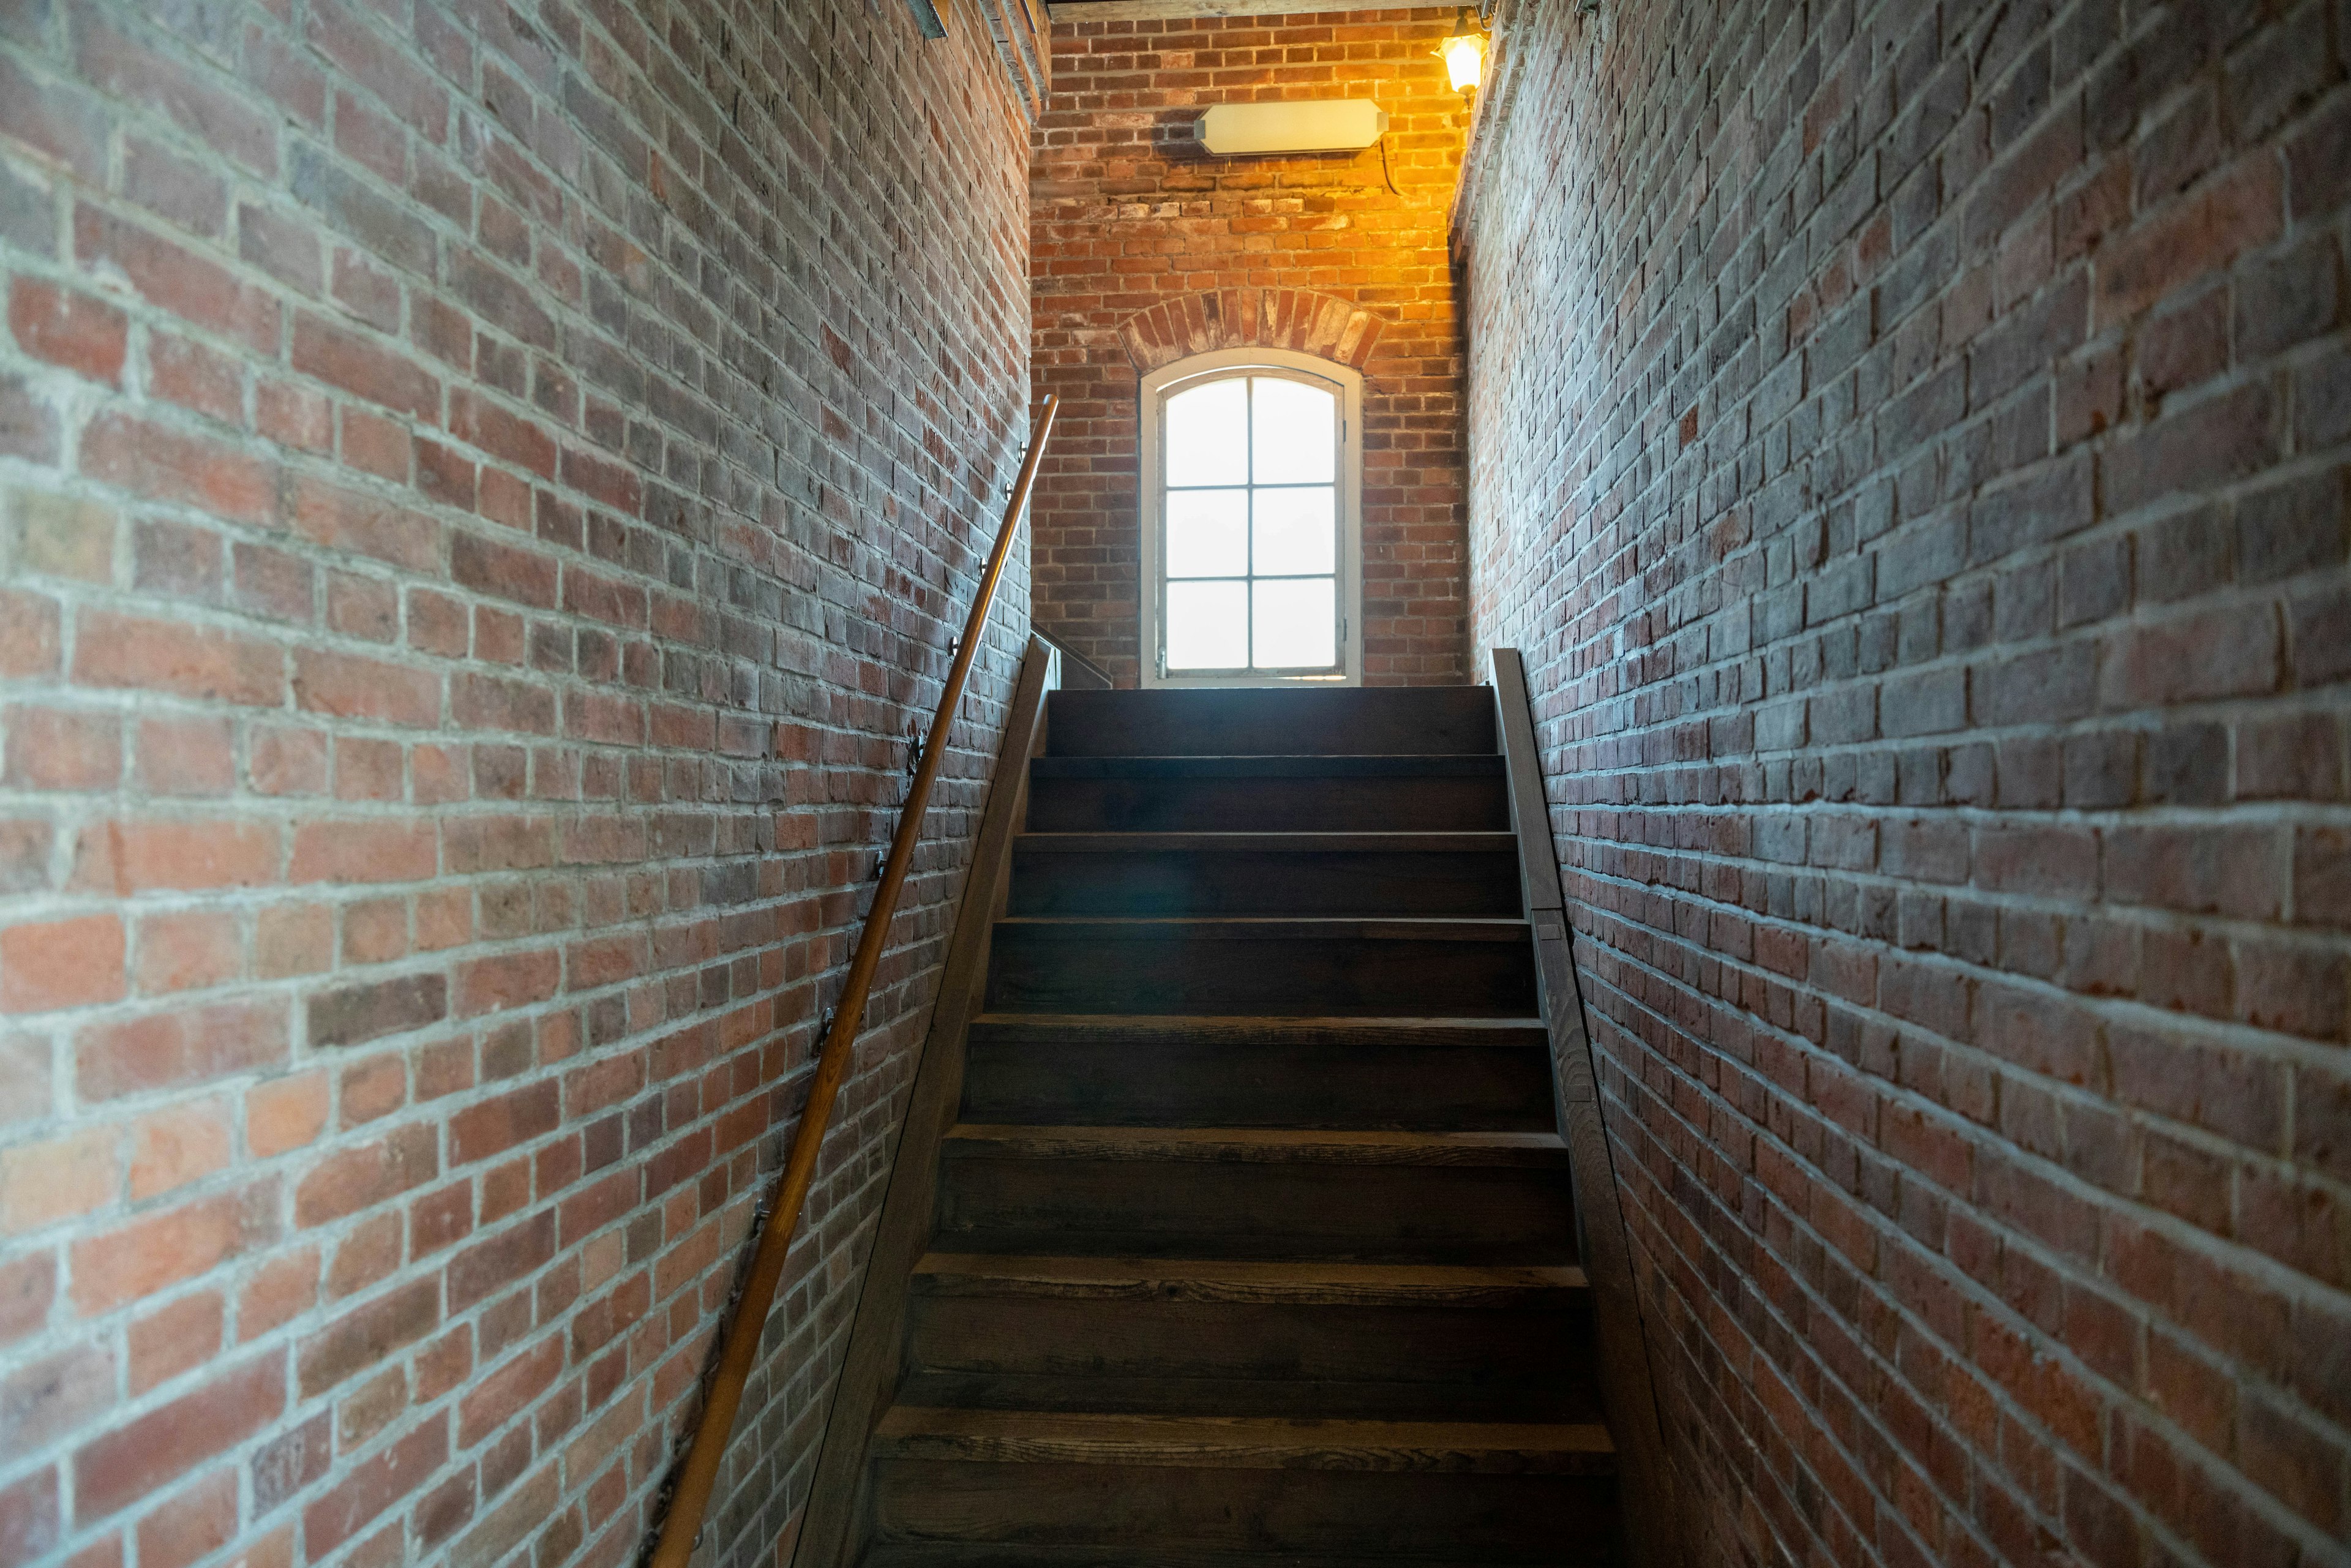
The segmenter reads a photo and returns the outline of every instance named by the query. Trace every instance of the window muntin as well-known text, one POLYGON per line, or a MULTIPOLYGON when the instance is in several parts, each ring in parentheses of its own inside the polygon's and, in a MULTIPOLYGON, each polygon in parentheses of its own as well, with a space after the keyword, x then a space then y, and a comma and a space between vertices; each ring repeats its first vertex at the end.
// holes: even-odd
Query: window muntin
POLYGON ((1341 664, 1342 465, 1346 411, 1338 384, 1258 365, 1191 383, 1163 396, 1159 521, 1163 671, 1167 677, 1317 674, 1339 672, 1341 664))

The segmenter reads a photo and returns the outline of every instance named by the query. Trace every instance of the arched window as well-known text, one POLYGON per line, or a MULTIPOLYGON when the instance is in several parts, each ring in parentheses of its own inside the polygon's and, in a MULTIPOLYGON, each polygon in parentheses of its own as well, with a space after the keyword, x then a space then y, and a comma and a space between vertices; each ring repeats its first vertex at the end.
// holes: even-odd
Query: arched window
POLYGON ((1146 686, 1359 683, 1360 562, 1360 374, 1346 366, 1285 350, 1243 348, 1196 356, 1155 371, 1142 382, 1143 681, 1146 686))

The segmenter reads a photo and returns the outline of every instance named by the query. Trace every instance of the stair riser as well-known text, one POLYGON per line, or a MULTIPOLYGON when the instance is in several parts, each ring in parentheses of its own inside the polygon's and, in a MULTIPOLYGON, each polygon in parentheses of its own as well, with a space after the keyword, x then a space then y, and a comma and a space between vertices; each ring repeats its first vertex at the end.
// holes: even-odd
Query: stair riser
POLYGON ((1222 1416, 1387 1421, 1404 1416, 1428 1420, 1541 1424, 1558 1420, 1600 1422, 1604 1418, 1596 1392, 1587 1399, 1551 1385, 1456 1384, 1258 1380, 940 1372, 908 1372, 898 1385, 902 1403, 1025 1412, 1155 1415, 1187 1413, 1222 1416))
POLYGON ((1379 690, 1055 693, 1049 700, 1049 746, 1053 755, 1350 755, 1414 753, 1492 753, 1498 748, 1492 693, 1488 688, 1387 688, 1379 690))
POLYGON ((988 1040, 967 1048, 963 1120, 981 1124, 1335 1127, 1550 1131, 1555 1124, 1546 1059, 1537 1051, 1426 1045, 1301 1044, 1286 1047, 1219 1041, 1157 1042, 1127 1050, 1108 1044, 988 1040))
MULTIPOLYGON (((1091 1408, 1090 1390, 1105 1378, 1248 1379, 1296 1384, 1382 1383, 1420 1391, 1411 1404, 1384 1412, 1388 1418, 1442 1419, 1456 1416, 1481 1390, 1500 1388, 1541 1398, 1553 1420, 1587 1418, 1592 1403, 1582 1341, 1589 1317, 1567 1309, 1524 1311, 1486 1308, 956 1296, 917 1296, 912 1303, 909 1365, 917 1372, 989 1373, 1022 1376, 1033 1399, 1040 1379, 1067 1385, 1053 1408, 1091 1408)), ((1168 1408, 1196 1414, 1244 1415, 1221 1387, 1176 1400, 1168 1408)))
POLYGON ((1031 831, 1503 831, 1510 827, 1504 781, 1499 776, 1461 775, 1336 778, 1077 778, 1040 775, 1031 779, 1028 829, 1031 831))
POLYGON ((1074 1013, 1322 1016, 1527 1017, 1537 1010, 1532 946, 1525 942, 1331 938, 1079 940, 998 926, 991 956, 986 1004, 992 1010, 1074 1013))
POLYGON ((1016 855, 1010 909, 1015 915, 1520 915, 1521 907, 1517 859, 1512 853, 1379 852, 1224 852, 1071 853, 1039 852, 1016 855))
POLYGON ((942 1165, 939 1249, 1006 1252, 1047 1250, 1154 1256, 1332 1259, 1559 1265, 1573 1262, 1572 1203, 1565 1174, 1551 1170, 1461 1166, 1392 1166, 1139 1160, 1031 1159, 956 1155, 942 1165))
POLYGON ((1186 1546, 1240 1551, 1359 1551, 1374 1554, 1489 1554, 1488 1561, 1596 1568, 1614 1560, 1614 1480, 1608 1477, 1010 1464, 889 1459, 876 1464, 874 1513, 879 1538, 1166 1548, 1186 1546))

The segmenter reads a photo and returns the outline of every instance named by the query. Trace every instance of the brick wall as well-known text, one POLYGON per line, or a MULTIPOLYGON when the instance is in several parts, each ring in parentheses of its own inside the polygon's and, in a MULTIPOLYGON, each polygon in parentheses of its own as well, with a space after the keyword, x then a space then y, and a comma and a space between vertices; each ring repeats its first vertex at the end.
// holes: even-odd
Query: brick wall
POLYGON ((2351 612, 2344 511, 2351 425, 2342 272, 2351 184, 2351 8, 2335 0, 1782 0, 1706 5, 1521 0, 1505 9, 1508 84, 1477 134, 1467 220, 1475 633, 1527 650, 1647 1311, 1667 1346, 1668 1421, 1712 1563, 2309 1565, 2351 1562, 2351 1059, 2346 1059, 2351 825, 2345 790, 2351 612))
POLYGON ((1355 364, 1364 373, 1364 662, 1372 684, 1458 683, 1468 678, 1459 336, 1447 254, 1447 220, 1468 115, 1431 50, 1450 27, 1449 12, 1364 12, 1054 24, 1052 94, 1035 131, 1031 187, 1035 382, 1063 398, 1056 450, 1041 470, 1034 510, 1038 622, 1131 685, 1138 673, 1137 399, 1141 374, 1186 354, 1238 345, 1287 347, 1355 364), (1384 172, 1380 153, 1211 160, 1188 144, 1199 111, 1217 102, 1370 97, 1391 114, 1384 172))
MULTIPOLYGON (((163 5, 28 0, 0 15, 0 1563, 620 1564, 639 1549, 768 1169, 776 1163, 904 782, 905 731, 928 713, 1025 430, 1027 74, 980 24, 925 44, 904 5, 852 0, 224 0, 163 5)), ((1028 608, 1014 573, 942 797, 714 1517, 709 1560, 765 1560, 805 1490, 819 1394, 846 1332, 855 1247, 869 1224, 1028 608)))

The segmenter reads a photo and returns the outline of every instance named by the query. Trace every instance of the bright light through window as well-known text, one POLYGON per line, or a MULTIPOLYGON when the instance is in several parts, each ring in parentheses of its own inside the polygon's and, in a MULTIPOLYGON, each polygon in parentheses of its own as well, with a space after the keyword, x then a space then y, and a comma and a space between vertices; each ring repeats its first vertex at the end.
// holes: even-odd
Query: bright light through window
POLYGON ((1338 400, 1332 391, 1300 381, 1269 375, 1243 375, 1208 382, 1165 400, 1165 661, 1168 672, 1291 672, 1328 670, 1338 663, 1338 400))

